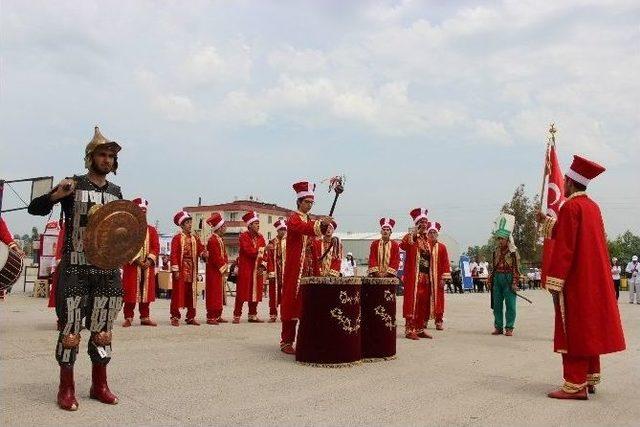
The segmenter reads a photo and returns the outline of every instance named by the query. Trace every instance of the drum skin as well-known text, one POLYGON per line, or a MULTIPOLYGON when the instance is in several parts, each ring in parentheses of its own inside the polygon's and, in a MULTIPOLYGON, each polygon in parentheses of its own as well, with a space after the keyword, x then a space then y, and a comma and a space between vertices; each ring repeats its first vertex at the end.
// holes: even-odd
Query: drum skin
POLYGON ((361 278, 355 277, 308 277, 301 279, 300 291, 302 298, 302 314, 298 330, 296 352, 296 361, 304 364, 327 367, 340 367, 349 366, 360 362, 362 357, 361 346, 361 313, 360 309, 361 287, 361 278))
POLYGON ((395 278, 370 278, 363 278, 361 306, 362 316, 362 356, 365 361, 387 360, 395 358, 396 352, 396 288, 399 280, 395 278))

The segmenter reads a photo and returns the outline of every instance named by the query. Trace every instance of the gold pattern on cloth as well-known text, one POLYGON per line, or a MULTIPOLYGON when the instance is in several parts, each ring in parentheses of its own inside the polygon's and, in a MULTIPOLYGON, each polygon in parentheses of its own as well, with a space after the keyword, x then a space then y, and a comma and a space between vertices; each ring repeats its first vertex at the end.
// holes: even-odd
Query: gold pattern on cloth
MULTIPOLYGON (((148 302, 148 294, 149 272, 150 268, 143 269, 140 265, 136 265, 136 301, 145 303, 148 302), (142 283, 142 294, 140 293, 141 289, 140 283, 142 283)), ((150 256, 149 251, 149 231, 147 227, 146 235, 144 243, 139 252, 134 260, 136 261, 143 262, 150 256)))
POLYGON ((587 382, 586 382, 582 384, 577 384, 571 383, 565 380, 564 384, 563 384, 562 388, 566 393, 573 394, 578 392, 582 390, 587 384, 587 382))
POLYGON ((385 290, 384 293, 384 299, 389 302, 394 301, 396 300, 395 294, 388 290, 385 290))
MULTIPOLYGON (((197 259, 197 242, 195 237, 190 234, 185 234, 184 231, 181 235, 182 261, 184 266, 185 254, 188 253, 185 248, 190 248, 190 263, 189 267, 191 271, 192 294, 193 306, 196 307, 198 294, 197 289, 197 276, 198 278, 197 270, 198 266, 197 259), (190 242, 186 242, 188 238, 190 242)), ((183 279, 185 283, 187 283, 186 278, 187 271, 183 271, 183 279)))
POLYGON ((343 312, 340 308, 336 307, 330 311, 331 316, 338 320, 338 322, 341 326, 342 330, 350 334, 356 333, 359 331, 361 324, 361 317, 360 313, 353 323, 351 319, 343 314, 343 312))
POLYGON ((391 242, 380 239, 378 245, 378 263, 379 267, 378 271, 384 275, 385 274, 389 273, 389 265, 391 250, 391 242))
POLYGON ((599 384, 601 381, 601 375, 598 373, 595 373, 591 374, 587 374, 587 384, 593 386, 599 384))
POLYGON ((391 330, 396 327, 395 319, 390 315, 388 314, 383 306, 380 305, 376 307, 375 306, 374 313, 379 316, 384 323, 386 327, 390 329, 391 330))
POLYGON ((340 291, 339 295, 339 299, 342 305, 343 304, 355 304, 359 302, 360 300, 360 294, 361 293, 357 292, 353 295, 355 296, 349 297, 347 292, 345 291, 340 291))
POLYGON ((549 276, 547 276, 546 281, 546 289, 550 291, 552 291, 561 292, 563 288, 565 280, 549 276))

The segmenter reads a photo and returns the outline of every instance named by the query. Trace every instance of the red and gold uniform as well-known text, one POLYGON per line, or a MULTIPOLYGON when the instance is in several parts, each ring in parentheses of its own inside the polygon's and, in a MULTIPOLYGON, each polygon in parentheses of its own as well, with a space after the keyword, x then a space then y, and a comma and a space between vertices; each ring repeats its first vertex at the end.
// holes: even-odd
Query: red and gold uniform
POLYGON ((224 220, 219 213, 214 213, 206 221, 211 227, 213 232, 207 243, 207 248, 208 256, 206 264, 206 298, 207 320, 207 324, 217 324, 220 322, 226 322, 222 317, 223 306, 225 303, 225 282, 228 269, 228 258, 224 242, 222 238, 218 233, 224 225, 224 220))
MULTIPOLYGON (((400 247, 398 243, 390 239, 387 240, 381 239, 373 241, 370 247, 368 270, 368 274, 372 276, 383 277, 396 277, 400 262, 400 247)), ((395 225, 395 220, 388 218, 381 218, 380 223, 381 229, 387 229, 390 235, 395 225)))
MULTIPOLYGON (((581 190, 570 195, 560 210, 556 226, 546 228, 553 231, 551 236, 555 242, 551 258, 547 267, 546 288, 553 293, 556 307, 554 342, 554 351, 562 354, 565 383, 561 389, 549 394, 549 397, 587 399, 585 388, 588 384, 591 392, 600 379, 600 355, 625 350, 625 341, 614 290, 611 285, 610 260, 601 212, 597 204, 581 190)), ((602 166, 575 155, 574 160, 565 177, 586 187, 589 181, 605 170, 602 166)))
MULTIPOLYGON (((445 305, 445 280, 451 280, 451 275, 450 262, 446 246, 437 240, 431 243, 431 258, 430 265, 431 269, 430 276, 430 297, 429 302, 430 308, 429 310, 430 316, 427 320, 435 318, 436 329, 442 330, 445 305)), ((427 233, 435 233, 436 238, 441 229, 440 223, 430 221, 427 225, 427 233)))
MULTIPOLYGON (((124 327, 130 326, 134 316, 134 311, 136 303, 139 305, 141 324, 147 326, 158 326, 155 322, 150 319, 150 303, 155 301, 155 290, 156 284, 155 269, 160 249, 159 237, 156 228, 147 224, 147 231, 145 240, 143 246, 135 259, 123 267, 123 276, 122 280, 124 293, 124 327)), ((137 198, 132 201, 137 204, 146 214, 148 207, 148 200, 141 198, 137 198)))
MULTIPOLYGON (((309 215, 301 212, 295 212, 290 215, 287 221, 286 251, 284 268, 281 311, 282 329, 280 346, 282 351, 290 354, 294 353, 293 344, 295 340, 297 322, 301 313, 301 301, 299 291, 301 277, 313 276, 314 261, 313 238, 323 235, 320 220, 312 220, 309 215)), ((300 182, 293 185, 298 200, 309 199, 313 200, 314 196, 315 184, 308 182, 300 182)))
MULTIPOLYGON (((205 250, 204 246, 196 235, 186 232, 183 230, 174 236, 171 243, 170 265, 173 274, 171 302, 170 310, 172 325, 178 326, 178 321, 181 317, 180 308, 187 308, 186 320, 188 324, 199 325, 195 320, 198 295, 197 288, 198 266, 198 260, 205 250)), ((191 216, 184 210, 174 216, 174 223, 181 227, 185 221, 191 220, 191 216)))
MULTIPOLYGON (((335 247, 335 240, 332 240, 331 236, 324 235, 313 242, 314 256, 314 276, 326 276, 339 277, 340 275, 343 252, 342 244, 338 241, 337 247, 335 247), (329 251, 325 257, 322 257, 328 249, 329 251)), ((333 231, 337 228, 337 225, 335 221, 332 222, 333 231)))
MULTIPOLYGON (((264 238, 259 232, 249 229, 239 235, 238 275, 234 313, 234 323, 238 323, 242 312, 242 308, 244 301, 248 302, 249 308, 248 318, 250 322, 263 322, 257 318, 257 305, 262 300, 264 276, 266 269, 266 262, 265 255, 266 243, 264 238)), ((259 221, 258 215, 254 212, 248 212, 242 217, 248 227, 252 224, 259 221)))
POLYGON ((406 323, 405 334, 409 339, 418 339, 422 337, 431 338, 424 330, 424 326, 431 313, 431 287, 430 278, 431 246, 426 235, 427 209, 417 208, 409 212, 417 228, 416 232, 406 234, 400 244, 400 248, 406 252, 403 281, 404 287, 403 315, 406 323))
MULTIPOLYGON (((286 235, 280 237, 278 236, 271 240, 267 246, 267 269, 269 284, 269 307, 270 321, 273 322, 277 319, 278 311, 277 307, 281 304, 283 276, 286 253, 286 235)), ((285 218, 280 218, 273 224, 278 233, 282 232, 286 232, 287 228, 285 218)))

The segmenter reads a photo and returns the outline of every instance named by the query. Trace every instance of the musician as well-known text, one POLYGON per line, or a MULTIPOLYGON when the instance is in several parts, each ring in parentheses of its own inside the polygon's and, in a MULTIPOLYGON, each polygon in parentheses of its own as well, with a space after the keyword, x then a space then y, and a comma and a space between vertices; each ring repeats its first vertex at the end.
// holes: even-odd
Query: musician
POLYGON ((422 208, 415 208, 410 213, 416 229, 406 234, 400 244, 400 248, 406 252, 403 281, 404 287, 403 315, 405 319, 405 335, 407 339, 418 340, 422 338, 433 338, 424 329, 426 319, 430 316, 430 278, 431 246, 427 237, 427 210, 422 208))
MULTIPOLYGON (((14 240, 11 233, 8 228, 3 218, 0 216, 0 241, 6 245, 7 245, 8 249, 18 255, 19 257, 24 258, 25 254, 22 250, 17 244, 14 240)), ((0 290, 0 299, 4 299, 6 290, 0 290)))
POLYGON ((512 336, 516 318, 516 294, 518 290, 519 276, 519 258, 517 250, 511 236, 514 224, 507 219, 514 217, 503 213, 499 222, 499 228, 493 233, 499 243, 493 252, 491 273, 487 284, 492 296, 492 305, 494 317, 494 330, 491 335, 502 335, 504 330, 504 336, 512 336), (506 309, 506 326, 505 323, 505 307, 506 309))
POLYGON ((369 263, 367 272, 369 276, 376 277, 396 277, 400 262, 400 248, 399 244, 391 239, 391 235, 395 224, 395 220, 390 218, 381 218, 379 222, 381 229, 381 238, 372 242, 370 248, 369 259, 369 263))
POLYGON ((83 237, 91 208, 122 198, 121 188, 105 179, 110 172, 116 173, 118 166, 118 154, 121 149, 119 144, 104 137, 96 126, 93 138, 85 148, 85 166, 88 170, 87 174, 64 179, 48 193, 32 200, 28 208, 29 214, 45 216, 49 215, 55 204, 60 203, 64 217, 65 237, 63 254, 59 267, 59 282, 57 287, 56 310, 58 317, 64 326, 58 336, 55 353, 60 367, 60 382, 57 400, 59 406, 66 410, 77 410, 78 404, 75 394, 73 371, 80 343, 80 332, 83 326, 89 329, 91 336, 88 343, 88 352, 92 362, 92 381, 90 397, 106 404, 118 404, 118 398, 108 388, 106 367, 111 358, 113 323, 122 307, 122 287, 119 269, 101 269, 87 262, 83 248, 83 237))
POLYGON ((431 248, 430 279, 430 296, 429 300, 430 308, 429 312, 433 314, 426 320, 427 324, 430 318, 434 318, 435 322, 436 330, 443 330, 443 322, 445 303, 445 281, 451 280, 451 268, 446 245, 438 241, 439 232, 441 231, 441 224, 437 222, 428 222, 427 227, 427 237, 431 248))
POLYGON ((257 317, 257 308, 258 304, 262 299, 264 275, 266 271, 267 264, 265 256, 266 242, 259 230, 260 224, 258 215, 252 211, 248 211, 242 218, 247 226, 247 231, 243 232, 239 235, 238 277, 235 302, 233 322, 235 324, 239 323, 242 312, 243 304, 246 300, 249 306, 248 323, 261 323, 265 322, 257 317))
POLYGON ((305 181, 293 184, 293 188, 296 194, 298 211, 291 214, 287 221, 286 251, 283 281, 281 313, 282 329, 280 347, 282 352, 293 355, 295 351, 293 344, 295 340, 297 322, 301 314, 300 278, 313 275, 314 262, 313 239, 322 235, 332 221, 332 217, 324 217, 320 220, 313 220, 310 216, 310 211, 314 203, 315 184, 305 181))
POLYGON ((636 304, 640 304, 640 264, 638 261, 638 256, 634 255, 631 260, 627 265, 625 269, 628 276, 629 303, 633 304, 635 299, 636 304))
POLYGON ((602 216, 599 207, 586 193, 588 183, 606 169, 602 166, 579 156, 574 156, 572 165, 565 175, 564 187, 567 198, 559 212, 557 222, 551 229, 552 237, 555 241, 547 271, 545 285, 554 297, 556 309, 554 343, 554 351, 562 354, 565 385, 547 395, 551 398, 588 400, 588 393, 594 393, 596 384, 600 382, 600 355, 625 350, 625 342, 617 303, 611 283, 609 254, 602 216))
POLYGON ((283 270, 286 253, 286 239, 287 227, 285 218, 279 218, 274 224, 277 234, 275 238, 271 240, 267 246, 267 269, 269 284, 269 303, 270 317, 269 322, 272 323, 277 320, 278 313, 277 308, 281 303, 282 294, 283 270))
POLYGON ((211 227, 212 233, 207 243, 207 247, 208 257, 206 265, 206 296, 207 324, 216 325, 220 323, 227 323, 228 321, 222 318, 223 306, 225 303, 225 283, 228 270, 228 258, 223 238, 226 231, 225 222, 221 214, 214 212, 205 222, 211 227))
MULTIPOLYGON (((157 326, 157 323, 150 318, 150 303, 155 301, 156 266, 160 249, 159 237, 156 228, 147 224, 147 230, 144 244, 136 258, 123 267, 124 309, 123 307, 124 317, 123 327, 130 327, 133 320, 135 306, 137 302, 139 308, 141 325, 146 326, 157 326)), ((141 198, 137 198, 132 201, 139 206, 146 216, 148 207, 148 200, 141 198)))
POLYGON ((342 245, 333 235, 334 231, 337 227, 337 223, 333 220, 321 237, 313 241, 315 266, 314 269, 314 276, 324 276, 339 277, 341 273, 342 253, 342 245))
POLYGON ((180 211, 174 217, 174 223, 182 230, 174 236, 171 242, 170 262, 172 274, 172 289, 170 311, 170 322, 172 326, 178 326, 181 315, 180 308, 187 308, 186 325, 199 326, 199 322, 195 319, 198 295, 197 289, 198 267, 198 262, 200 258, 206 259, 207 253, 198 236, 192 233, 192 218, 187 211, 180 211))

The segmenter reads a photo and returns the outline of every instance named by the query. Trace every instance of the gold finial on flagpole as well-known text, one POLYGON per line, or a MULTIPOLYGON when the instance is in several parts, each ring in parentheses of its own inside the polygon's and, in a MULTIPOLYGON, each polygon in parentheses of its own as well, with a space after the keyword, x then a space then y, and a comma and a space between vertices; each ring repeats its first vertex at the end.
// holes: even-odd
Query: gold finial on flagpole
POLYGON ((555 144, 555 135, 557 131, 557 130, 555 127, 555 123, 551 123, 549 131, 550 135, 550 141, 554 146, 555 144))

